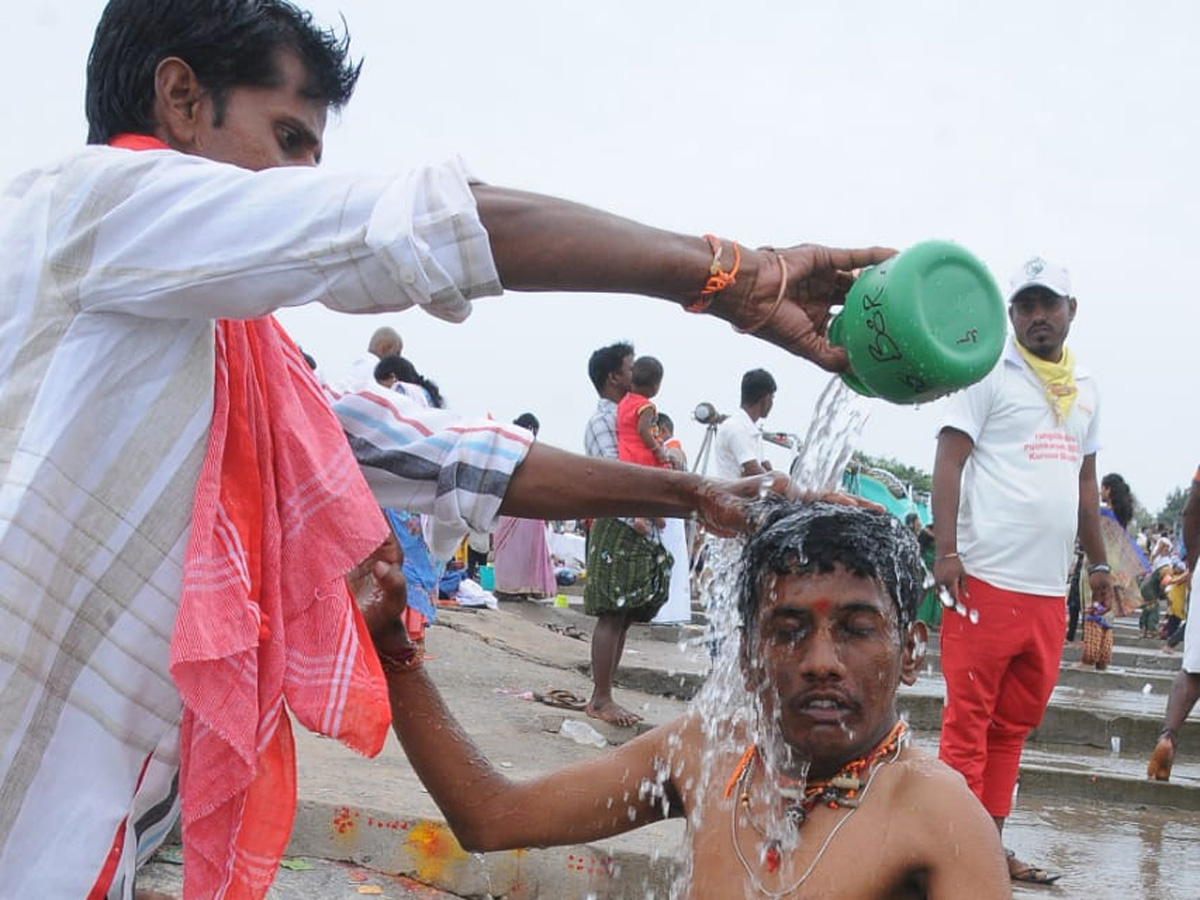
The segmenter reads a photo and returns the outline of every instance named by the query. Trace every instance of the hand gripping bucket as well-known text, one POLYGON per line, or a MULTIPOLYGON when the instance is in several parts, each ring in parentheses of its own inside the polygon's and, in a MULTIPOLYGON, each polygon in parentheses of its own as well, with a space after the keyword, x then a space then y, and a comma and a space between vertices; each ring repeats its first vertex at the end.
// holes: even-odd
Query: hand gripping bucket
POLYGON ((865 270, 848 292, 843 310, 830 322, 829 341, 846 349, 851 366, 841 377, 857 392, 903 405, 931 401, 982 379, 998 361, 1007 335, 1007 319, 1002 295, 986 266, 965 249, 947 241, 927 241, 915 245, 883 263, 865 270))

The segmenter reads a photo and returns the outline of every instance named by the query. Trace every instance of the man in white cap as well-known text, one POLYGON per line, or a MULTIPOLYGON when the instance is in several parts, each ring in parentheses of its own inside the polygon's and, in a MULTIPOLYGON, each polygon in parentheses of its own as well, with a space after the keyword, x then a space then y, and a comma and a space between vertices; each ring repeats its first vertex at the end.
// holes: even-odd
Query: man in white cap
MULTIPOLYGON (((1065 589, 1077 534, 1090 562, 1088 574, 1094 600, 1107 607, 1112 584, 1100 530, 1095 455, 1098 448, 1099 396, 1096 384, 1064 343, 1077 309, 1066 269, 1036 257, 1027 261, 1013 277, 1008 310, 1014 333, 995 368, 983 380, 950 398, 938 437, 932 496, 936 554, 934 576, 962 614, 945 616, 941 633, 942 666, 947 692, 939 757, 961 773, 1001 830, 1011 809, 1023 744, 1029 732, 1040 723, 1056 681, 1065 635, 1065 589)), ((1049 884, 1059 877, 1008 854, 1012 880, 1049 884)))

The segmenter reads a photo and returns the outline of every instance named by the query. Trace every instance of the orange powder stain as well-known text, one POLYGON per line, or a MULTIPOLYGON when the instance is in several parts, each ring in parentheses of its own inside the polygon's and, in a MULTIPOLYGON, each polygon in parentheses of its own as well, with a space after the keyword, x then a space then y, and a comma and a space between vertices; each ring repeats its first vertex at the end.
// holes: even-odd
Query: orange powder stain
POLYGON ((417 880, 429 883, 437 880, 449 864, 467 859, 467 855, 447 827, 435 823, 424 822, 411 826, 405 839, 413 853, 417 880))

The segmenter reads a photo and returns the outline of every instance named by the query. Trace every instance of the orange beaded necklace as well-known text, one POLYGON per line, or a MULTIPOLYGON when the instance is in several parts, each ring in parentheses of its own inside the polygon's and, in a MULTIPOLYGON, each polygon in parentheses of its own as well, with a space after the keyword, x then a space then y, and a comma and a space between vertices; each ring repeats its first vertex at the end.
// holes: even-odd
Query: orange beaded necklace
MULTIPOLYGON (((830 778, 809 782, 805 779, 780 784, 780 797, 789 801, 785 815, 798 829, 817 805, 824 804, 832 809, 846 807, 852 810, 858 806, 876 763, 888 757, 894 759, 907 739, 907 724, 899 720, 880 743, 865 755, 849 762, 830 778), (865 771, 869 774, 866 783, 861 777, 865 771)), ((750 801, 749 784, 756 760, 760 757, 757 745, 752 743, 745 751, 727 782, 723 794, 726 800, 741 786, 738 804, 744 811, 749 822, 764 838, 768 837, 750 815, 750 801)), ((779 870, 782 860, 780 840, 770 839, 763 853, 763 862, 768 872, 773 874, 779 870)))

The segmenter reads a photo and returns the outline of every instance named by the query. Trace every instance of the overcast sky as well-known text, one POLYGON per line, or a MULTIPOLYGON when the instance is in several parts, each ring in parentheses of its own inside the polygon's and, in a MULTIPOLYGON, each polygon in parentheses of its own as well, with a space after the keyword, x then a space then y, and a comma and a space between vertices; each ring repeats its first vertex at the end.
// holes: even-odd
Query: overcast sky
MULTIPOLYGON (((1156 512, 1172 488, 1187 485, 1200 457, 1200 428, 1191 393, 1196 363, 1197 285, 1187 274, 1200 228, 1195 97, 1200 75, 1194 47, 1200 4, 1008 0, 990 5, 920 2, 604 2, 320 0, 309 5, 324 23, 344 19, 365 65, 356 98, 326 133, 325 166, 337 169, 401 170, 459 153, 479 177, 497 184, 564 196, 669 229, 696 234, 711 231, 747 244, 908 245, 930 237, 955 240, 982 257, 1004 287, 1013 268, 1035 253, 1069 268, 1080 309, 1069 341, 1081 363, 1099 378, 1102 396, 1101 472, 1122 472, 1143 504, 1156 512)), ((295 338, 334 374, 361 353, 377 324, 394 324, 416 366, 439 384, 453 409, 510 419, 529 409, 541 419, 543 440, 577 451, 596 397, 585 374, 592 349, 621 338, 663 361, 666 373, 658 406, 673 415, 691 455, 703 436, 690 411, 702 400, 732 411, 743 371, 760 365, 773 372, 780 388, 767 428, 802 433, 829 375, 766 344, 659 301, 620 297, 511 294, 480 302, 468 323, 453 327, 416 311, 384 317, 345 317, 314 307, 281 316, 295 338)), ((26 0, 7 4, 0 39, 8 139, 0 147, 0 180, 70 151, 84 141, 83 71, 101 0, 26 0)), ((914 409, 875 402, 859 448, 931 471, 940 403, 914 409)))

